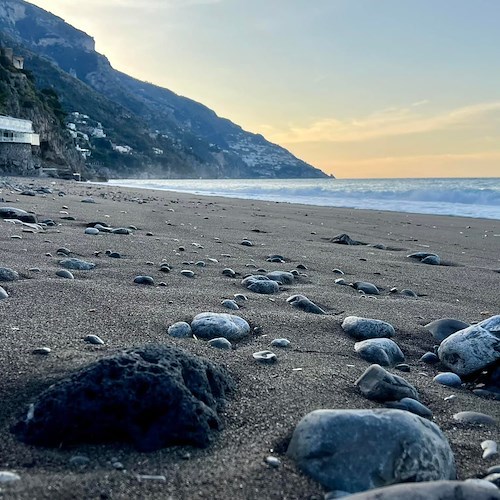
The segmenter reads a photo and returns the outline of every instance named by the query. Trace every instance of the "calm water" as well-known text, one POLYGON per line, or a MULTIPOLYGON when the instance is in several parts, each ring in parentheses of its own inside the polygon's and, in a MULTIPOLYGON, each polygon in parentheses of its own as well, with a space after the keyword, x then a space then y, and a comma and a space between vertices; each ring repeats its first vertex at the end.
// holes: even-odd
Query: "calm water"
POLYGON ((204 195, 285 202, 327 206, 396 211, 415 213, 463 216, 481 218, 500 219, 500 178, 479 178, 477 179, 386 179, 364 180, 312 179, 284 179, 274 180, 264 179, 211 180, 121 179, 108 181, 110 185, 166 190, 204 195))

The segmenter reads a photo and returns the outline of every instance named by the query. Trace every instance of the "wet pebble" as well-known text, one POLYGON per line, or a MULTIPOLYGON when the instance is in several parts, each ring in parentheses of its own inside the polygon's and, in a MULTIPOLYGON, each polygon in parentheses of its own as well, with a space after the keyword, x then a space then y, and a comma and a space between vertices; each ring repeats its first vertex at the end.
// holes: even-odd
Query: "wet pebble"
POLYGON ((222 270, 222 274, 225 276, 231 277, 232 278, 236 277, 236 273, 233 269, 229 268, 226 268, 222 270))
POLYGON ((193 271, 184 269, 185 270, 181 270, 180 273, 181 274, 186 277, 190 278, 194 278, 195 277, 195 273, 193 271))

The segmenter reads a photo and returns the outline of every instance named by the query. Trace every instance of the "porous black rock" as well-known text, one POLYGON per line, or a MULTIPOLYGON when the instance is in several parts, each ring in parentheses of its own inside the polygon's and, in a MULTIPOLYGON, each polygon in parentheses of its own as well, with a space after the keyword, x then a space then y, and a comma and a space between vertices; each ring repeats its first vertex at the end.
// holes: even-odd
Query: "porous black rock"
POLYGON ((152 344, 144 347, 128 349, 109 358, 102 359, 80 370, 69 377, 53 385, 41 394, 13 429, 18 438, 29 444, 47 446, 68 446, 80 443, 131 442, 141 451, 151 451, 168 446, 185 444, 206 447, 212 439, 212 431, 221 429, 222 424, 218 412, 224 403, 227 394, 234 389, 234 383, 225 369, 210 361, 174 347, 152 344))

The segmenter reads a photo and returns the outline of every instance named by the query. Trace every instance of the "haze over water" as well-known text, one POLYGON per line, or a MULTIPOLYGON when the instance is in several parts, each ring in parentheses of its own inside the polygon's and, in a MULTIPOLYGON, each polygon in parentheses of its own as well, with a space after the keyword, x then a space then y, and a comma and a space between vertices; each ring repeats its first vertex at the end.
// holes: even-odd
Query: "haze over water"
POLYGON ((207 179, 200 180, 132 179, 117 179, 108 181, 111 185, 175 191, 202 195, 296 203, 312 205, 395 211, 413 213, 460 216, 479 218, 500 219, 500 178, 478 178, 476 179, 370 179, 366 180, 322 179, 207 179))

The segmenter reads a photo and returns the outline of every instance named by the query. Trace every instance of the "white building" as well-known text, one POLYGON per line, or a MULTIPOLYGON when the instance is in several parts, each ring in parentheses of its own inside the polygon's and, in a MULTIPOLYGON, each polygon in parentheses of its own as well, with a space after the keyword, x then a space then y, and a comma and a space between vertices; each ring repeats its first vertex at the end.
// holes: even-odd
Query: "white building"
POLYGON ((40 144, 39 134, 34 133, 32 122, 30 120, 26 120, 0 115, 0 143, 6 143, 29 144, 35 146, 39 146, 40 144))

